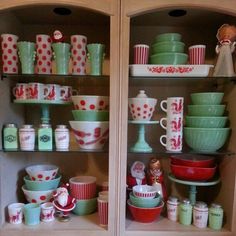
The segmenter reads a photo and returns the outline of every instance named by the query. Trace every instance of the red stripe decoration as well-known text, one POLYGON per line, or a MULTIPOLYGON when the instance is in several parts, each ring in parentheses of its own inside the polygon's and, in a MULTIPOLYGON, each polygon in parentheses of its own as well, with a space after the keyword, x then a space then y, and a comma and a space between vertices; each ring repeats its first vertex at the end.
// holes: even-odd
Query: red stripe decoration
POLYGON ((95 197, 96 195, 96 183, 89 183, 85 184, 79 183, 81 184, 70 183, 70 190, 71 196, 77 199, 81 200, 86 199, 90 199, 95 197))
POLYGON ((148 45, 144 45, 140 44, 142 45, 135 45, 134 48, 134 64, 147 64, 148 62, 149 51, 149 47, 148 45))
POLYGON ((193 46, 189 47, 189 63, 192 64, 205 64, 205 45, 195 45, 197 46, 193 46))
POLYGON ((104 226, 108 225, 108 202, 102 201, 101 202, 98 198, 98 207, 99 223, 100 225, 104 226))

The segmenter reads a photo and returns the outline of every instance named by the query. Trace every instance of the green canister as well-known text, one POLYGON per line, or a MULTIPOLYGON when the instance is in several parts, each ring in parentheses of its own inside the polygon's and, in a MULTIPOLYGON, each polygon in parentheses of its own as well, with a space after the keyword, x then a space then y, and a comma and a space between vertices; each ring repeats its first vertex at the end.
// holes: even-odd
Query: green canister
POLYGON ((184 225, 190 225, 192 221, 192 206, 189 199, 185 199, 180 203, 179 208, 179 222, 184 225))
POLYGON ((223 211, 222 207, 218 204, 213 203, 209 209, 209 227, 212 229, 216 230, 220 230, 222 228, 223 218, 223 211))
POLYGON ((3 134, 3 145, 5 150, 17 150, 18 148, 18 130, 16 124, 11 124, 13 123, 4 125, 3 134))
POLYGON ((38 150, 43 151, 51 151, 53 147, 53 144, 52 129, 50 124, 41 124, 38 130, 38 150))

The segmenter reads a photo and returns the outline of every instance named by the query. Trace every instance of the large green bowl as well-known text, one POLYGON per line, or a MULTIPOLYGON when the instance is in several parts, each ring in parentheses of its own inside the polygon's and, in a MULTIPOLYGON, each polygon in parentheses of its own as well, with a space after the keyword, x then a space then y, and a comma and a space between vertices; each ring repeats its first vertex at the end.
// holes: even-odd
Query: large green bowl
POLYGON ((158 53, 150 56, 150 63, 153 64, 170 65, 186 64, 187 63, 188 55, 184 53, 158 53))
POLYGON ((161 195, 160 195, 157 193, 156 197, 151 199, 145 198, 143 198, 135 197, 131 191, 129 197, 131 202, 134 206, 144 208, 150 208, 158 206, 158 205, 161 201, 162 200, 161 195))
POLYGON ((31 180, 28 175, 24 177, 24 179, 25 185, 28 190, 35 191, 43 191, 56 189, 59 185, 61 179, 61 175, 56 177, 55 179, 49 180, 38 181, 36 180, 31 180))
POLYGON ((109 121, 109 111, 101 111, 83 110, 72 110, 72 113, 75 121, 109 121))
POLYGON ((222 101, 224 94, 225 93, 217 92, 205 92, 203 93, 193 93, 189 96, 191 96, 192 104, 197 105, 219 105, 222 101))
POLYGON ((188 105, 188 115, 193 116, 212 116, 222 116, 224 114, 225 108, 227 106, 223 105, 188 105))
POLYGON ((93 198, 91 199, 81 200, 77 200, 76 203, 76 205, 74 209, 73 208, 73 213, 80 216, 83 215, 87 215, 91 214, 96 211, 97 203, 97 198, 93 198))
POLYGON ((221 148, 225 143, 229 135, 230 129, 231 128, 200 128, 184 127, 184 138, 187 145, 195 151, 202 152, 214 152, 221 148))
POLYGON ((164 34, 160 34, 155 37, 155 42, 171 41, 180 41, 182 37, 182 35, 178 33, 162 33, 164 34))
POLYGON ((170 52, 174 52, 183 53, 184 51, 185 44, 183 42, 175 41, 162 41, 164 42, 159 42, 152 45, 151 49, 151 53, 154 54, 159 53, 170 52))
POLYGON ((187 127, 204 128, 224 128, 227 122, 228 118, 229 117, 224 116, 214 117, 210 117, 192 116, 186 116, 185 119, 185 124, 187 127))

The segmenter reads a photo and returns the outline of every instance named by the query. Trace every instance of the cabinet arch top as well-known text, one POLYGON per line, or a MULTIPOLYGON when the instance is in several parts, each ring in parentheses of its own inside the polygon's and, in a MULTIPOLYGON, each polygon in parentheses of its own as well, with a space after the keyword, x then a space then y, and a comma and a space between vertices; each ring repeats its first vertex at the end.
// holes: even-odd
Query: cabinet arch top
POLYGON ((233 15, 231 16, 236 16, 236 12, 234 8, 232 7, 235 3, 234 0, 228 0, 220 1, 216 2, 215 0, 207 0, 209 1, 202 0, 191 2, 188 0, 174 0, 176 1, 170 0, 171 1, 161 0, 157 1, 149 0, 144 1, 142 0, 122 0, 122 9, 123 15, 129 17, 133 17, 144 14, 150 13, 159 10, 157 11, 164 10, 174 8, 178 9, 183 8, 199 9, 213 11, 224 14, 233 15))
POLYGON ((7 10, 17 8, 37 6, 41 6, 43 5, 47 6, 54 5, 55 7, 62 6, 80 7, 89 10, 97 11, 106 15, 114 15, 114 11, 113 13, 114 7, 112 6, 113 2, 114 1, 106 0, 77 0, 57 0, 55 4, 55 0, 1 0, 0 3, 0 10, 7 10))

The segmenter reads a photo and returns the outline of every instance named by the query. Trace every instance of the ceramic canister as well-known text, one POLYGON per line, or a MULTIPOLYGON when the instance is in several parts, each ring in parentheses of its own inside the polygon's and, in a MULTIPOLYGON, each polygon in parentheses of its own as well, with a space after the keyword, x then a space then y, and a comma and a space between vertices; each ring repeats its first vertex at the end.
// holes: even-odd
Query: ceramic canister
POLYGON ((220 230, 222 228, 223 218, 223 211, 222 207, 218 204, 212 204, 210 208, 209 209, 209 227, 212 229, 216 230, 220 230))
POLYGON ((7 150, 16 150, 18 147, 18 133, 17 135, 18 130, 16 124, 7 124, 4 126, 3 133, 3 140, 4 149, 7 150))
POLYGON ((208 208, 206 203, 202 202, 196 202, 196 203, 193 209, 193 223, 196 227, 201 228, 205 228, 207 227, 208 217, 208 208))
POLYGON ((22 150, 26 151, 30 151, 34 150, 35 146, 35 128, 34 130, 33 125, 23 125, 19 130, 20 148, 22 150))
POLYGON ((192 206, 189 200, 190 199, 185 199, 180 203, 179 208, 179 222, 184 225, 190 225, 192 221, 192 206))
POLYGON ((57 125, 57 127, 55 131, 55 137, 56 149, 62 151, 68 151, 69 147, 69 131, 67 127, 65 126, 67 125, 57 125))
POLYGON ((168 219, 172 221, 178 221, 178 209, 179 203, 178 198, 174 197, 175 196, 171 196, 168 198, 167 205, 167 209, 168 219))

